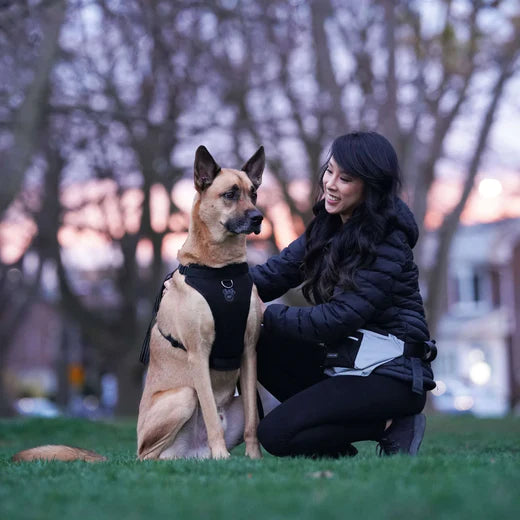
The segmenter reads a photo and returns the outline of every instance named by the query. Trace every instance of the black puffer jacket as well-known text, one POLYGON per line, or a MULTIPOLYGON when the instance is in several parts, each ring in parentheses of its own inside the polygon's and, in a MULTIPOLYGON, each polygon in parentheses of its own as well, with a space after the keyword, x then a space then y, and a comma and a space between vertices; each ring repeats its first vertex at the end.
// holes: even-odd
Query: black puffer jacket
MULTIPOLYGON (((418 270, 413 258, 412 249, 418 240, 418 230, 414 217, 405 203, 398 199, 395 226, 382 243, 378 245, 375 259, 370 267, 358 271, 356 277, 357 289, 346 291, 336 291, 329 302, 308 307, 294 307, 278 304, 269 305, 264 314, 264 332, 296 340, 321 342, 333 344, 339 342, 360 328, 389 333, 406 342, 421 342, 430 339, 418 283, 418 270)), ((302 262, 305 252, 305 235, 302 235, 279 254, 271 258, 264 264, 250 269, 262 301, 271 301, 303 282, 302 262)), ((400 372, 407 379, 412 375, 405 366, 400 372)), ((434 387, 433 382, 427 382, 424 387, 434 387)), ((429 364, 423 364, 425 368, 429 368, 429 364)), ((392 369, 387 363, 386 368, 392 369)))

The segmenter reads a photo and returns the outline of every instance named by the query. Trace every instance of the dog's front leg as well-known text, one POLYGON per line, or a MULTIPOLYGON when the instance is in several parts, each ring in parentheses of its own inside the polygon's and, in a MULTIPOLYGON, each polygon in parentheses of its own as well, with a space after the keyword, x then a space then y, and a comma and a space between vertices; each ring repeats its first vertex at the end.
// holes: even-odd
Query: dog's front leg
POLYGON ((256 395, 256 376, 257 372, 256 359, 256 351, 254 347, 252 348, 246 348, 242 358, 240 377, 244 411, 244 419, 245 423, 244 432, 244 438, 246 445, 246 449, 245 454, 254 460, 262 457, 262 456, 257 436, 258 418, 256 395))
POLYGON ((209 360, 208 356, 201 352, 190 352, 188 349, 188 360, 195 388, 201 408, 204 421, 206 427, 209 447, 211 451, 212 458, 217 459, 229 458, 230 454, 227 449, 225 444, 223 427, 218 412, 212 388, 209 367, 209 360))

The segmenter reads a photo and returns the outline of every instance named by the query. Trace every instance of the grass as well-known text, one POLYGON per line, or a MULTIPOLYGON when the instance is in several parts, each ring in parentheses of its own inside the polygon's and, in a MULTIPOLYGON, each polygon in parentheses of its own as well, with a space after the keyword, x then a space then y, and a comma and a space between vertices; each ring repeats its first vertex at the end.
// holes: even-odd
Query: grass
POLYGON ((0 421, 0 518, 4 520, 29 519, 141 519, 169 518, 238 519, 346 519, 442 519, 517 518, 520 505, 520 418, 484 420, 466 416, 450 417, 434 416, 429 419, 427 433, 419 456, 415 458, 400 456, 385 459, 376 457, 374 443, 357 443, 360 452, 356 458, 339 460, 279 459, 269 456, 260 461, 252 461, 244 457, 242 446, 236 449, 231 459, 224 461, 156 461, 138 462, 135 458, 135 421, 96 423, 72 419, 20 419, 0 421), (13 463, 8 459, 15 451, 45 443, 64 443, 94 450, 109 457, 109 462, 96 464, 51 462, 13 463))

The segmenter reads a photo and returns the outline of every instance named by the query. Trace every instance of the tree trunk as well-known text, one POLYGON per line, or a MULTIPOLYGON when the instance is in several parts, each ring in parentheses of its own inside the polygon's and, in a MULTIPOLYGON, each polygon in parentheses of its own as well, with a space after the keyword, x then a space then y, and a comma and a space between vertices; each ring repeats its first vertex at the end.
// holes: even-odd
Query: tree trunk
MULTIPOLYGON (((119 416, 124 416, 135 417, 137 414, 143 386, 143 368, 138 359, 139 355, 138 348, 129 350, 124 357, 120 359, 117 365, 116 374, 118 382, 118 401, 115 413, 119 416)), ((127 344, 131 345, 136 341, 132 341, 127 344)))
POLYGON ((43 39, 40 56, 38 61, 33 80, 26 94, 23 102, 16 116, 14 124, 14 143, 6 158, 6 165, 3 169, 2 178, 2 188, 0 192, 0 217, 18 194, 23 183, 25 173, 31 162, 35 150, 41 136, 48 104, 47 100, 49 95, 51 74, 59 47, 60 30, 64 22, 66 10, 66 0, 54 0, 48 9, 48 22, 43 39))

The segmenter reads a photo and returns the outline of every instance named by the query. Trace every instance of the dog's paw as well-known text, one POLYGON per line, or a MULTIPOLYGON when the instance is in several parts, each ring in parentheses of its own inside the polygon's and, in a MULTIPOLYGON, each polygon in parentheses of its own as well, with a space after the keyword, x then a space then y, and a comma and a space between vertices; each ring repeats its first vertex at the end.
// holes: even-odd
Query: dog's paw
POLYGON ((230 454, 226 448, 223 448, 212 450, 212 458, 215 459, 225 459, 230 458, 230 454))
POLYGON ((261 459, 262 455, 259 444, 257 443, 246 447, 245 455, 252 459, 261 459))

